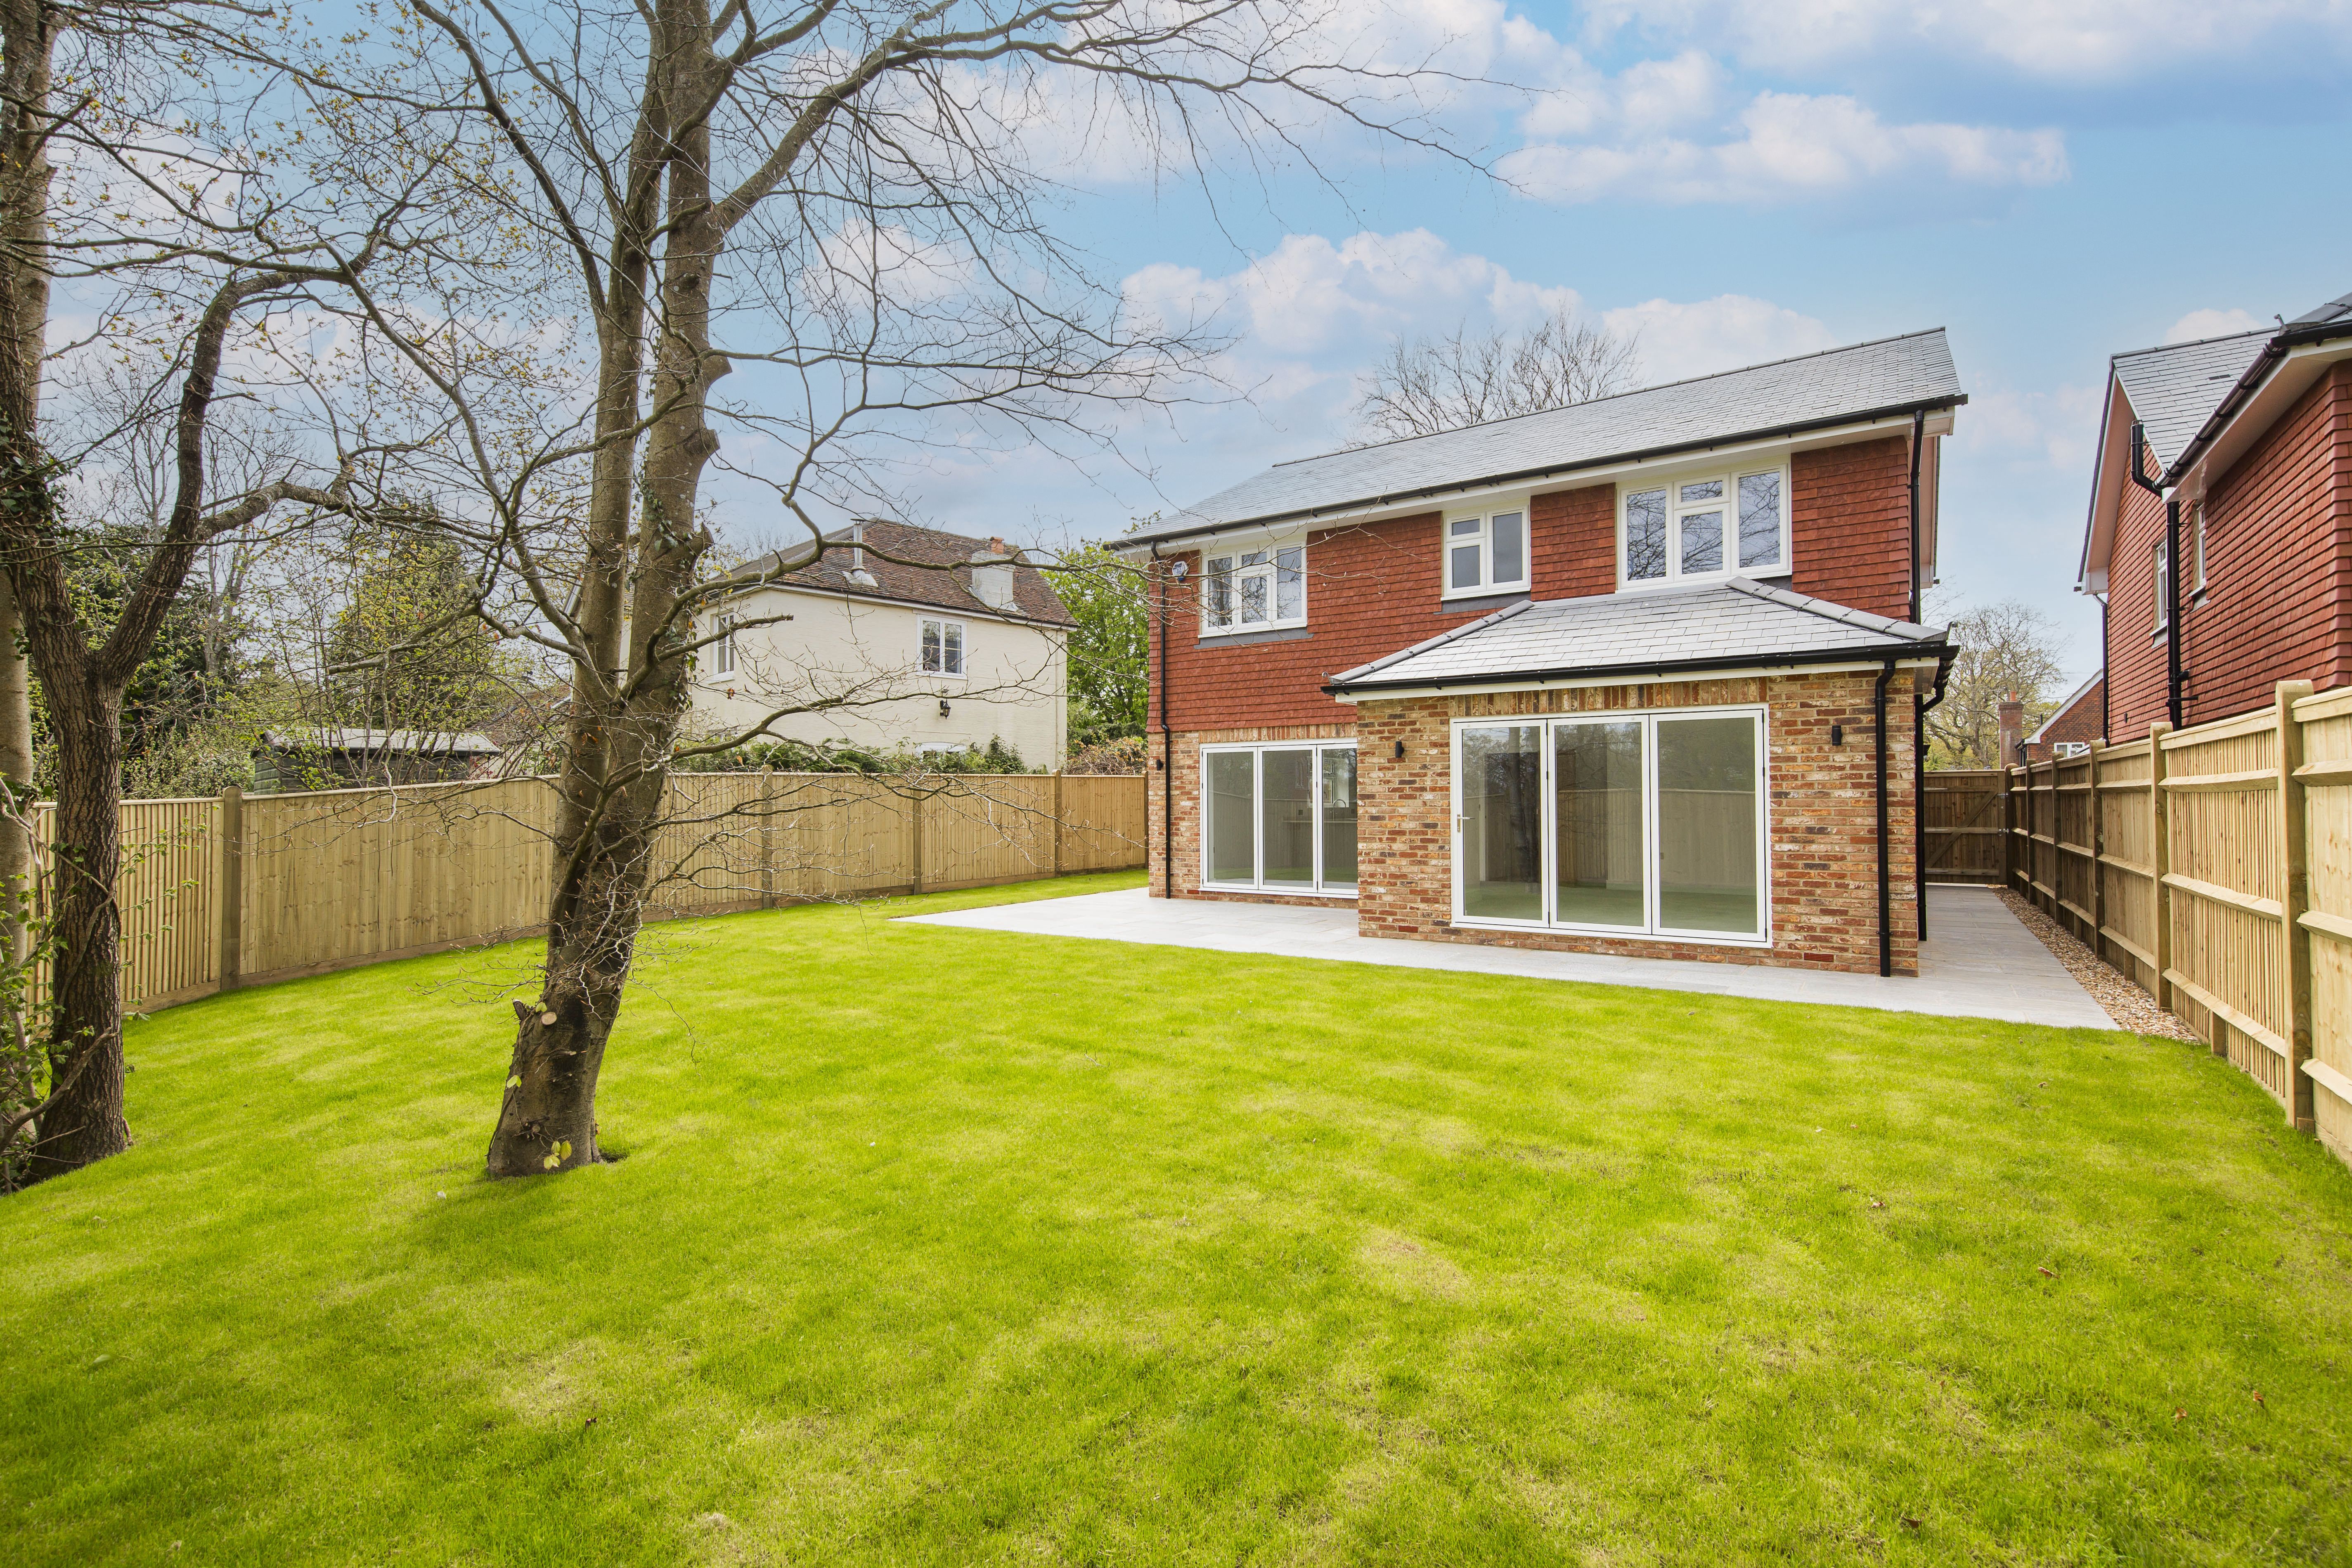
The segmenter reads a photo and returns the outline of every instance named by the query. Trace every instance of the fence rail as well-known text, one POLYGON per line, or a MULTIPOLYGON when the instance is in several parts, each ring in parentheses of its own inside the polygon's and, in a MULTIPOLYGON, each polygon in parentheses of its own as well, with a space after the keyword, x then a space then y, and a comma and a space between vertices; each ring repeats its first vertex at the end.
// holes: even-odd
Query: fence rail
MULTIPOLYGON (((533 779, 123 803, 120 888, 125 1003, 150 1011, 236 987, 542 932, 552 879, 556 795, 548 780, 533 779)), ((649 867, 648 919, 677 918, 830 899, 966 888, 1142 865, 1146 796, 1141 775, 943 775, 917 782, 856 775, 763 773, 677 776, 649 867)), ((46 807, 33 820, 44 842, 55 826, 46 807)))
POLYGON ((2314 695, 2307 682, 2283 683, 2273 705, 2257 712, 2175 731, 2159 723, 2149 739, 2009 770, 1930 772, 1931 824, 1925 826, 1932 879, 1987 879, 2016 889, 2196 1030, 2277 1100, 2289 1119, 2352 1164, 2352 687, 2314 695), (1963 864, 1949 875, 1939 860, 1963 864))

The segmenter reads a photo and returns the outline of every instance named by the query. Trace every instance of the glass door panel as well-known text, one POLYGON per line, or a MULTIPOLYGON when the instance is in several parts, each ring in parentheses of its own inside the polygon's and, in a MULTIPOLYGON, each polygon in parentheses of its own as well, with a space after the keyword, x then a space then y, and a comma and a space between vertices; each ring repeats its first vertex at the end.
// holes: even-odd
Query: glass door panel
POLYGON ((1465 728, 1460 733, 1460 786, 1462 812, 1458 847, 1464 914, 1475 918, 1535 921, 1543 919, 1540 860, 1542 848, 1541 771, 1541 727, 1534 725, 1465 728))
POLYGON ((1262 881, 1264 885, 1312 885, 1314 879, 1315 752, 1301 750, 1266 750, 1261 753, 1262 881))
POLYGON ((1213 882, 1253 883, 1256 878, 1254 811, 1255 758, 1251 752, 1213 752, 1208 759, 1208 878, 1213 882))
POLYGON ((1745 935, 1759 935, 1758 725, 1751 716, 1656 720, 1659 924, 1667 929, 1745 935))
POLYGON ((1643 764, 1643 725, 1637 721, 1560 723, 1554 731, 1556 918, 1561 923, 1642 928, 1647 925, 1643 764))
POLYGON ((1322 824, 1321 876, 1323 887, 1353 889, 1358 881, 1357 851, 1356 752, 1351 750, 1326 750, 1320 753, 1322 824))

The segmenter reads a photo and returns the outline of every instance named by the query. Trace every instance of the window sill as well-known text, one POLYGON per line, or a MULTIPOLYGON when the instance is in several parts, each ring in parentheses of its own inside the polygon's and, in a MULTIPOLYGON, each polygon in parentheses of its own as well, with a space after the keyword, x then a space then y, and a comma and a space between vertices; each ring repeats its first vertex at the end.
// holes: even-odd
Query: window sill
POLYGON ((1530 600, 1531 595, 1526 588, 1507 590, 1500 590, 1476 595, 1442 595, 1440 609, 1434 613, 1444 615, 1487 613, 1530 600))
POLYGON ((1719 584, 1737 579, 1783 584, 1793 576, 1793 567, 1777 565, 1767 569, 1753 569, 1717 574, 1687 574, 1660 579, 1626 580, 1621 577, 1618 582, 1618 592, 1653 592, 1682 587, 1719 584))
POLYGON ((1456 917, 1449 922, 1452 928, 1555 935, 1614 941, 1662 942, 1765 950, 1774 946, 1771 938, 1689 934, 1666 931, 1631 931, 1621 927, 1598 927, 1456 917))
POLYGON ((1356 889, 1339 890, 1302 888, 1210 882, 1205 880, 1199 884, 1199 891, 1353 901, 1360 896, 1356 889))
POLYGON ((1203 629, 1198 637, 1201 646, 1248 646, 1265 643, 1307 640, 1312 632, 1304 625, 1251 630, 1213 631, 1203 629))

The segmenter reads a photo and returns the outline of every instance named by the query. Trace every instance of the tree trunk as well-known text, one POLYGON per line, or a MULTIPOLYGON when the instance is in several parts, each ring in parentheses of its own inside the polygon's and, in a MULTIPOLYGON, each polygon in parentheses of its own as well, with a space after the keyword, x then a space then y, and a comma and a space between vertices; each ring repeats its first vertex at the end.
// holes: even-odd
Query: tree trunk
POLYGON ((50 1059, 53 1079, 60 1079, 89 1052, 62 1097, 42 1116, 27 1174, 37 1182, 127 1150, 131 1137, 122 1108, 124 1083, 120 967, 120 914, 115 887, 120 860, 121 695, 52 681, 47 693, 58 749, 59 796, 55 832, 54 907, 58 930, 58 967, 52 978, 50 1059))

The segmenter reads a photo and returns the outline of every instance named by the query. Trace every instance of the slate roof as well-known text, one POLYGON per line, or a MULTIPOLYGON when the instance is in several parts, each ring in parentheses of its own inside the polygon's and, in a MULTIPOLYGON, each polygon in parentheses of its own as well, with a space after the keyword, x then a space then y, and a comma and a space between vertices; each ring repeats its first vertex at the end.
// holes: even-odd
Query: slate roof
POLYGON ((1370 693, 1387 688, 1495 684, 1529 679, 1560 679, 1832 662, 1945 652, 1946 630, 1895 620, 1738 578, 1699 586, 1521 603, 1333 678, 1327 691, 1370 693))
POLYGON ((2112 362, 2115 374, 2145 431, 2160 472, 2172 467, 2273 335, 2272 329, 2246 333, 2158 347, 2115 355, 2112 362))
MULTIPOLYGON (((871 586, 851 581, 851 535, 846 528, 825 534, 826 548, 819 563, 773 578, 775 585, 809 587, 852 595, 992 616, 1007 614, 971 595, 970 557, 989 550, 992 542, 893 521, 875 521, 864 524, 866 570, 876 580, 871 586)), ((1049 625, 1072 626, 1075 620, 1042 573, 1023 562, 1014 566, 1014 615, 1025 619, 1049 625)), ((734 578, 755 579, 773 571, 781 561, 806 553, 803 547, 762 556, 730 574, 734 578)))
POLYGON ((1119 540, 1122 548, 1244 522, 1280 520, 1391 501, 1470 485, 1535 478, 1575 468, 1965 402, 1942 328, 1651 387, 1545 412, 1281 464, 1180 512, 1167 527, 1119 540))

